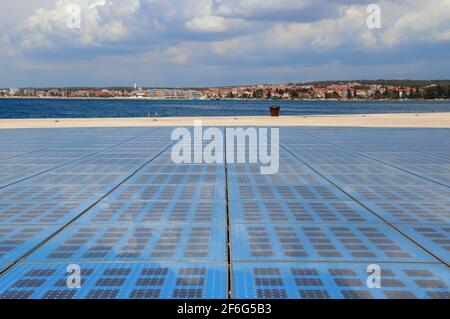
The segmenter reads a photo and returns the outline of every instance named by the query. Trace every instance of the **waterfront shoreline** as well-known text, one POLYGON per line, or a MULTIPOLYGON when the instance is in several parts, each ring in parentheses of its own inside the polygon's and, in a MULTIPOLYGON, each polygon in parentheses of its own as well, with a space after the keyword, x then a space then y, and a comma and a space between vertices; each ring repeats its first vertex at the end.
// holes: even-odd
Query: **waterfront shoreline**
POLYGON ((90 118, 38 119, 0 119, 0 129, 22 129, 45 128, 83 128, 106 127, 125 127, 192 126, 195 121, 202 121, 204 126, 265 126, 276 127, 280 126, 345 127, 373 127, 404 128, 450 128, 450 112, 442 112, 438 113, 408 113, 386 114, 362 114, 338 115, 283 116, 275 118, 267 116, 210 117, 174 117, 154 118, 150 117, 144 118, 90 118))
POLYGON ((138 97, 140 98, 126 97, 122 98, 118 97, 103 98, 99 97, 12 97, 0 96, 0 100, 9 100, 7 99, 16 100, 84 100, 117 101, 193 101, 270 101, 275 103, 278 102, 297 102, 301 101, 308 102, 380 102, 427 102, 450 101, 450 99, 379 99, 361 99, 357 98, 347 99, 338 99, 330 98, 320 99, 316 98, 308 99, 268 99, 246 98, 233 98, 211 99, 164 99, 160 98, 138 97))

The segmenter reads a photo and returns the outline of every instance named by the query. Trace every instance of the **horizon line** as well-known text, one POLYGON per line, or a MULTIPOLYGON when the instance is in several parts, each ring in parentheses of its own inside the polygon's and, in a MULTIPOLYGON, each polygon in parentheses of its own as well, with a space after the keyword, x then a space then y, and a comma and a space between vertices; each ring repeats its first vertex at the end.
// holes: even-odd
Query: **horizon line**
MULTIPOLYGON (((450 78, 448 79, 434 79, 430 80, 424 79, 415 80, 409 79, 364 79, 342 80, 323 80, 300 82, 288 82, 266 83, 239 84, 204 86, 137 86, 141 88, 154 89, 196 89, 219 88, 244 87, 275 85, 307 85, 314 84, 337 83, 343 83, 364 82, 368 85, 368 82, 374 83, 379 82, 398 82, 402 81, 407 82, 450 82, 450 78)), ((134 88, 134 84, 131 86, 116 85, 96 86, 77 85, 63 86, 26 86, 16 87, 12 86, 8 87, 0 87, 0 89, 8 89, 12 88, 23 89, 71 89, 75 88, 96 89, 101 88, 105 89, 112 88, 134 88)))

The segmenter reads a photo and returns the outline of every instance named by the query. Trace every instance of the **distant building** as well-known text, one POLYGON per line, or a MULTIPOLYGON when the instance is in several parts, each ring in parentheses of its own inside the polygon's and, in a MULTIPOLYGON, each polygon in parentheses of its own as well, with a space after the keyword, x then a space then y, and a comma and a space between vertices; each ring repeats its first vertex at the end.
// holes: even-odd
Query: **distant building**
POLYGON ((13 96, 17 95, 20 91, 19 89, 15 88, 10 88, 8 94, 9 96, 13 96))
POLYGON ((157 99, 198 99, 202 98, 202 95, 200 91, 193 90, 175 89, 151 89, 147 90, 146 95, 148 98, 157 99))

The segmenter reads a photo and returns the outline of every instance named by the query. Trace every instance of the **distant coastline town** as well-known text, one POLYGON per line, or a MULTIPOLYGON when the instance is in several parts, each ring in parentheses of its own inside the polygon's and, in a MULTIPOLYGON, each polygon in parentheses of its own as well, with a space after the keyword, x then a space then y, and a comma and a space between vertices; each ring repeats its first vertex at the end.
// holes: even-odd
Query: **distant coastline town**
POLYGON ((396 80, 390 80, 366 81, 352 81, 322 82, 256 85, 225 87, 193 88, 150 88, 140 87, 136 84, 131 87, 85 88, 80 87, 64 88, 8 88, 0 89, 0 98, 63 98, 122 99, 188 100, 221 100, 244 99, 291 100, 367 100, 434 99, 450 99, 450 80, 428 81, 396 80))

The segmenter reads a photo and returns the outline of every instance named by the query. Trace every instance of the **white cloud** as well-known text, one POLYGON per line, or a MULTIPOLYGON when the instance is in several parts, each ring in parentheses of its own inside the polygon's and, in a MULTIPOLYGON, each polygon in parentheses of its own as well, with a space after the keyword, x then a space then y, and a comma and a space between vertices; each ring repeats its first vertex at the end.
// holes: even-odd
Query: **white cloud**
POLYGON ((380 53, 384 50, 388 50, 406 45, 420 45, 420 43, 433 43, 441 41, 448 41, 450 37, 450 0, 437 0, 425 2, 413 0, 408 2, 393 2, 385 1, 381 3, 383 24, 380 30, 369 30, 366 25, 367 14, 365 5, 346 5, 340 7, 340 15, 335 18, 322 19, 314 22, 277 22, 271 28, 257 34, 247 35, 228 40, 221 40, 213 44, 213 51, 220 55, 233 54, 241 55, 264 54, 275 52, 297 51, 301 54, 306 51, 319 52, 331 52, 341 49, 354 52, 365 52, 369 51, 380 53))
POLYGON ((362 7, 349 6, 342 9, 341 17, 334 19, 325 19, 311 23, 277 23, 273 27, 258 34, 245 36, 229 40, 219 41, 213 44, 213 51, 221 55, 233 53, 241 55, 258 54, 266 54, 269 52, 277 52, 281 53, 288 51, 296 51, 301 52, 305 50, 311 50, 319 52, 331 51, 341 46, 356 46, 363 42, 373 42, 373 39, 368 39, 368 35, 360 32, 366 32, 364 12, 362 7))
POLYGON ((217 0, 214 2, 215 6, 215 13, 227 16, 236 16, 248 18, 254 18, 268 16, 270 13, 284 11, 288 12, 293 10, 304 9, 313 4, 314 0, 268 0, 264 1, 252 0, 217 0))
MULTIPOLYGON (((430 1, 412 0, 408 2, 408 6, 404 7, 404 14, 396 19, 383 34, 382 39, 383 44, 391 47, 413 42, 422 42, 447 41, 445 34, 450 31, 450 0, 436 0, 430 1)), ((402 6, 397 5, 396 8, 401 11, 402 6)))
POLYGON ((345 61, 363 60, 366 55, 386 61, 396 56, 396 52, 402 52, 404 59, 414 59, 414 48, 425 48, 450 43, 450 0, 377 0, 382 10, 382 28, 378 30, 369 30, 366 25, 366 6, 374 1, 363 0, 124 0, 36 0, 34 10, 28 8, 28 17, 7 26, 0 24, 0 55, 14 57, 17 64, 25 65, 28 70, 42 66, 67 67, 83 60, 86 65, 97 63, 108 66, 113 70, 120 64, 125 68, 133 65, 151 64, 154 69, 161 65, 171 64, 199 69, 207 67, 238 69, 248 65, 256 75, 261 65, 273 64, 282 69, 301 65, 305 68, 345 61), (70 4, 78 4, 81 8, 81 29, 70 29, 67 24, 70 15, 67 9, 70 4), (405 55, 403 50, 406 46, 413 48, 405 55), (47 1, 53 1, 53 8, 47 1))
POLYGON ((150 44, 168 46, 175 46, 180 42, 204 40, 214 42, 214 52, 221 54, 245 41, 247 47, 268 47, 272 50, 282 48, 302 50, 306 48, 322 52, 345 46, 360 48, 391 47, 413 41, 447 41, 450 24, 450 0, 436 0, 424 2, 419 0, 391 1, 385 0, 380 2, 383 16, 383 28, 378 32, 370 31, 364 26, 367 15, 363 1, 342 1, 340 5, 328 0, 180 0, 58 0, 53 9, 39 9, 22 24, 17 26, 15 30, 16 44, 26 51, 60 48, 120 45, 130 44, 139 50, 139 45, 145 52, 150 44), (71 14, 67 11, 69 4, 78 4, 81 8, 81 30, 71 30, 66 26, 71 14), (247 44, 248 41, 259 41, 258 45, 247 44), (298 21, 293 21, 293 13, 298 14, 298 21))
POLYGON ((195 32, 225 32, 228 30, 227 25, 227 21, 225 18, 218 16, 214 16, 211 15, 207 16, 197 17, 189 21, 187 21, 185 25, 188 30, 195 32))
MULTIPOLYGON (((196 40, 204 34, 215 34, 226 38, 255 31, 268 26, 252 19, 275 11, 290 12, 294 9, 304 9, 308 11, 312 1, 308 0, 296 1, 289 0, 273 1, 248 0, 240 2, 232 1, 228 2, 215 0, 93 0, 58 0, 53 9, 39 9, 23 23, 17 25, 14 31, 17 39, 16 44, 27 51, 58 47, 99 46, 132 41, 137 45, 141 44, 144 48, 147 43, 157 43, 162 44, 168 41, 175 41, 178 37, 180 42, 191 39, 196 40), (81 6, 81 30, 72 30, 67 27, 68 20, 72 18, 67 8, 74 4, 81 6)), ((204 41, 219 40, 220 38, 203 37, 204 41)))
POLYGON ((177 46, 179 47, 172 47, 168 48, 165 52, 165 55, 169 58, 171 62, 181 64, 186 63, 188 60, 190 55, 190 51, 188 49, 181 46, 177 46))

